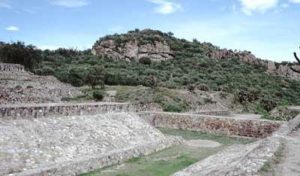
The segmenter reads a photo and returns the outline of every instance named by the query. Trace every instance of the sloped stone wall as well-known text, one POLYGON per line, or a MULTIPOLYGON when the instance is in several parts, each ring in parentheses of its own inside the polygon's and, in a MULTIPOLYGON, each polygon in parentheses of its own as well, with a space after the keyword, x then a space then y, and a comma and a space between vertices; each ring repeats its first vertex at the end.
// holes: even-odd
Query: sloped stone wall
POLYGON ((0 119, 16 119, 33 118, 37 118, 53 116, 63 116, 84 115, 91 115, 99 113, 114 112, 127 112, 135 110, 130 104, 124 103, 81 103, 77 104, 73 103, 51 103, 49 104, 35 104, 29 105, 31 104, 17 105, 0 105, 0 119))
POLYGON ((105 113, 94 115, 71 116, 59 117, 52 117, 32 119, 0 119, 0 175, 9 175, 30 176, 34 175, 63 176, 77 175, 114 164, 118 164, 132 158, 158 151, 171 146, 171 145, 181 143, 181 139, 177 138, 169 138, 147 123, 134 113, 120 112, 122 113, 105 113))
MULTIPOLYGON (((207 175, 214 176, 224 175, 229 176, 252 176, 257 175, 266 162, 270 161, 275 154, 276 151, 278 151, 283 142, 284 138, 294 130, 298 128, 300 123, 300 114, 290 121, 282 124, 279 129, 270 136, 266 138, 250 144, 233 146, 227 149, 209 157, 204 160, 198 162, 172 175, 175 176, 203 176, 207 175)), ((300 107, 291 110, 299 112, 300 107)))
POLYGON ((277 121, 261 120, 256 120, 237 118, 230 117, 210 116, 205 115, 183 114, 175 113, 153 112, 141 112, 140 115, 142 117, 152 125, 156 127, 160 127, 167 128, 189 130, 198 131, 221 134, 241 136, 248 137, 263 138, 269 136, 280 127, 281 123, 277 121))

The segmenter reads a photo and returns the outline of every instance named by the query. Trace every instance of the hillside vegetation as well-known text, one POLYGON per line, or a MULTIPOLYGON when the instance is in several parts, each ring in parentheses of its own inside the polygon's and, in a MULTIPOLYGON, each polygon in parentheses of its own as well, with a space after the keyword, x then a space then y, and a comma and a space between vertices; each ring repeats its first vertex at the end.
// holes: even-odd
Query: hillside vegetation
MULTIPOLYGON (((195 40, 191 42, 173 37, 172 33, 164 33, 157 31, 147 30, 147 33, 136 30, 122 35, 112 35, 100 39, 98 43, 107 38, 114 40, 120 48, 125 45, 129 40, 137 40, 139 44, 152 43, 158 40, 163 40, 167 42, 173 52, 174 58, 158 62, 154 62, 149 58, 145 57, 138 60, 113 59, 109 57, 92 55, 90 50, 82 51, 78 51, 66 49, 60 49, 53 51, 46 50, 41 52, 41 60, 33 67, 32 71, 41 75, 54 75, 60 80, 76 86, 92 85, 91 79, 102 79, 95 84, 134 86, 142 85, 154 89, 158 87, 163 87, 167 89, 185 89, 191 92, 198 90, 206 92, 213 91, 218 91, 234 96, 234 104, 238 105, 242 105, 245 111, 254 111, 264 113, 271 110, 275 107, 281 105, 300 105, 300 82, 279 76, 267 74, 265 66, 245 63, 236 57, 220 59, 210 58, 209 53, 219 48, 207 43, 201 43, 195 40), (98 77, 91 77, 91 75, 98 75, 98 77)), ((183 101, 183 104, 189 103, 183 101)), ((181 108, 185 111, 187 108, 181 108)))

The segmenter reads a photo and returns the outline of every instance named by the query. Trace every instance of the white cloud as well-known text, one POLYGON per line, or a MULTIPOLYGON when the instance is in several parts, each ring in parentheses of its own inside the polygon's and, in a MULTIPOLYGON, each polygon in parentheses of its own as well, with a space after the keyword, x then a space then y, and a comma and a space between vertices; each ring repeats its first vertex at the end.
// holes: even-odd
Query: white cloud
POLYGON ((85 6, 89 4, 88 0, 50 0, 50 3, 53 5, 65 7, 70 8, 76 8, 85 6))
POLYGON ((182 6, 180 4, 173 2, 172 2, 169 0, 147 0, 150 2, 159 5, 153 10, 157 13, 165 15, 170 14, 177 12, 177 11, 182 9, 182 6))
MULTIPOLYGON (((279 0, 239 0, 241 3, 243 12, 248 15, 250 15, 254 12, 257 12, 264 13, 269 10, 275 8, 278 4, 279 0)), ((292 0, 295 1, 300 1, 298 0, 292 0)))
POLYGON ((300 3, 300 0, 289 0, 290 2, 295 3, 300 3))
POLYGON ((0 8, 8 8, 8 9, 12 8, 10 4, 9 0, 0 0, 0 8))
POLYGON ((280 6, 280 7, 285 8, 289 8, 290 5, 287 3, 282 3, 280 6))
POLYGON ((5 28, 5 30, 13 32, 16 32, 20 30, 18 27, 14 26, 9 26, 5 28))

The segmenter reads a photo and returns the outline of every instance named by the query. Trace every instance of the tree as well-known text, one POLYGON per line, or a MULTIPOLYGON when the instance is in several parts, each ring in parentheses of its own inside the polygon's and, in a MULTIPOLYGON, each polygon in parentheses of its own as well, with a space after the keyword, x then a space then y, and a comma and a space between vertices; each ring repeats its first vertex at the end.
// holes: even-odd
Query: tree
POLYGON ((105 70, 103 66, 96 65, 98 66, 93 66, 93 67, 89 69, 86 79, 86 82, 93 88, 91 89, 96 89, 94 88, 98 85, 101 85, 101 88, 104 88, 105 73, 106 75, 105 70))
POLYGON ((79 87, 84 85, 85 84, 85 80, 86 78, 87 72, 84 68, 78 67, 73 67, 75 68, 70 69, 68 73, 67 81, 70 83, 74 86, 79 87))
POLYGON ((26 45, 22 42, 15 42, 17 43, 5 44, 2 43, 0 49, 0 61, 7 63, 11 63, 24 65, 25 68, 31 70, 33 70, 36 65, 40 62, 42 57, 41 55, 41 51, 36 48, 35 46, 31 45, 26 45))
MULTIPOLYGON (((296 52, 294 52, 294 56, 298 63, 299 66, 300 64, 300 59, 298 57, 296 52)), ((292 70, 297 73, 300 73, 300 70, 298 70, 294 68, 292 66, 290 67, 291 69, 292 70)))
POLYGON ((167 33, 169 37, 174 37, 174 33, 170 32, 167 33))

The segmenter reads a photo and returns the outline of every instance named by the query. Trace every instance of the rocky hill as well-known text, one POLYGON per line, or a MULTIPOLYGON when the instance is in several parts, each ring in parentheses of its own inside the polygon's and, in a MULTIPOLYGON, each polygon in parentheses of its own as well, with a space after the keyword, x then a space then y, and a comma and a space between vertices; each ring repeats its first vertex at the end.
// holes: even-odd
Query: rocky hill
MULTIPOLYGON (((202 43, 196 40, 190 41, 174 37, 172 33, 165 33, 149 29, 130 31, 126 34, 118 34, 106 36, 98 40, 91 50, 79 51, 63 48, 51 51, 50 50, 40 51, 31 46, 27 46, 22 43, 5 44, 5 49, 0 50, 0 55, 3 59, 3 62, 24 64, 28 63, 27 56, 36 56, 31 65, 27 65, 27 69, 31 69, 35 74, 47 76, 43 77, 31 74, 24 77, 23 73, 15 75, 11 78, 7 77, 0 78, 0 91, 5 90, 1 96, 10 100, 15 100, 14 96, 22 102, 27 102, 26 97, 33 98, 30 102, 58 101, 63 97, 68 96, 70 86, 63 84, 56 84, 57 80, 50 75, 52 75, 62 82, 78 87, 84 86, 83 90, 86 95, 74 98, 82 100, 102 99, 104 95, 102 88, 110 86, 122 86, 116 94, 117 100, 136 102, 142 104, 157 104, 165 111, 180 112, 187 112, 209 104, 224 102, 228 99, 228 107, 250 112, 256 112, 265 114, 277 106, 286 105, 300 105, 300 81, 291 78, 300 78, 297 74, 292 73, 288 64, 281 64, 256 58, 251 52, 222 49, 209 43, 202 43), (216 92, 219 96, 218 101, 211 97, 205 97, 201 95, 211 95, 216 92), (190 101, 189 97, 202 97, 203 101, 190 101), (146 88, 139 91, 130 91, 141 85, 146 88), (184 94, 180 97, 180 92, 175 90, 183 90, 184 94), (125 87, 130 85, 128 93, 125 87), (95 89, 91 89, 93 85, 95 89)), ((0 74, 0 76, 8 74, 0 74)))
POLYGON ((138 60, 142 58, 149 58, 153 61, 160 61, 172 59, 174 58, 174 54, 170 47, 170 46, 167 40, 164 36, 164 34, 158 31, 148 30, 141 31, 133 31, 123 35, 119 35, 107 36, 97 41, 92 49, 92 53, 96 55, 102 56, 106 56, 113 59, 124 59, 129 61, 132 60, 138 60))
POLYGON ((129 32, 125 34, 121 34, 109 35, 99 39, 94 45, 92 51, 93 54, 98 56, 107 57, 116 60, 128 60, 126 61, 139 60, 142 58, 148 58, 152 61, 163 61, 176 58, 178 54, 197 49, 192 55, 197 56, 200 52, 205 54, 208 58, 223 59, 237 58, 246 63, 264 68, 267 73, 286 77, 294 79, 300 79, 300 74, 295 73, 290 69, 288 64, 282 64, 258 58, 255 55, 248 51, 237 51, 222 49, 208 43, 201 43, 195 40, 191 42, 181 39, 175 38, 172 33, 165 33, 154 30, 146 29, 141 31, 137 30, 129 32))

